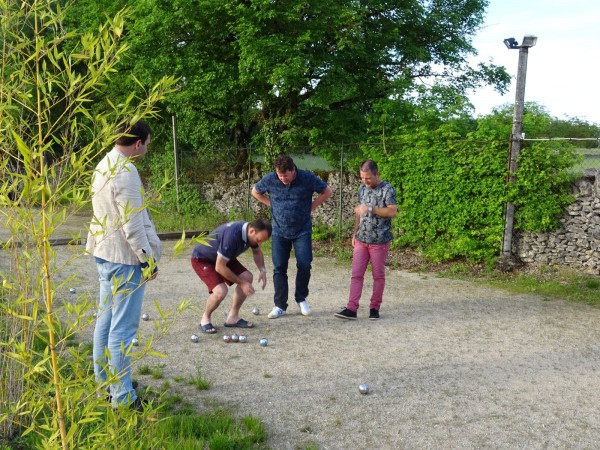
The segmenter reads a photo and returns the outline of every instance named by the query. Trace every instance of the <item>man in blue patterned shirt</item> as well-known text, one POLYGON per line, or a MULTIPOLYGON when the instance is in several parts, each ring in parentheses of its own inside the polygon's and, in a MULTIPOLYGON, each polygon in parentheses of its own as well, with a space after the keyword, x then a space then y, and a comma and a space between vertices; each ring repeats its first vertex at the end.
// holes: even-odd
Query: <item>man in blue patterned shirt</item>
POLYGON ((292 245, 295 253, 297 270, 295 290, 295 300, 302 314, 307 316, 313 313, 307 302, 313 255, 312 250, 312 228, 311 213, 333 194, 325 182, 310 172, 298 169, 290 156, 282 154, 275 158, 275 171, 264 176, 252 189, 252 194, 257 200, 270 208, 272 219, 272 258, 274 269, 273 279, 274 287, 274 307, 268 318, 278 318, 285 314, 288 304, 288 280, 287 271, 292 245), (314 192, 319 195, 313 200, 314 192))
POLYGON ((395 190, 387 181, 381 180, 377 164, 371 160, 367 160, 360 165, 360 175, 362 182, 358 192, 359 205, 355 207, 355 224, 352 242, 353 248, 352 275, 348 303, 345 309, 333 315, 342 319, 356 319, 364 282, 364 275, 370 261, 372 267, 373 285, 373 290, 370 302, 370 310, 369 319, 374 320, 379 319, 379 311, 385 286, 385 263, 392 238, 391 225, 391 219, 397 216, 397 207, 395 190))

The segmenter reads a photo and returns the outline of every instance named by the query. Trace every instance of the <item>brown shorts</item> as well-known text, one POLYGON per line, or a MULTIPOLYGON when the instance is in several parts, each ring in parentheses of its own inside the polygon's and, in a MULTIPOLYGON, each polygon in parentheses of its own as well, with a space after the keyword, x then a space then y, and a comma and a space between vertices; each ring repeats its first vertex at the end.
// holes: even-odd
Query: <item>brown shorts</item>
MULTIPOLYGON (((225 279, 215 270, 215 266, 213 262, 203 259, 191 258, 191 261, 193 269, 208 288, 210 294, 216 286, 222 283, 225 283, 230 286, 234 283, 225 279)), ((236 259, 232 259, 227 263, 227 267, 235 274, 239 276, 242 272, 249 271, 236 259)))

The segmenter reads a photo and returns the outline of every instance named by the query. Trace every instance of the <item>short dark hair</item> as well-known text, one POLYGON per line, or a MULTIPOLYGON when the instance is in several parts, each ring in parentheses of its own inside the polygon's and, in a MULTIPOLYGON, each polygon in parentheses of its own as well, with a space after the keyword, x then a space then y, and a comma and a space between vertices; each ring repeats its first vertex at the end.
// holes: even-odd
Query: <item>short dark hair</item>
POLYGON ((292 158, 284 153, 278 155, 275 159, 274 163, 275 169, 281 172, 293 171, 296 167, 292 158))
POLYGON ((378 164, 371 160, 365 160, 360 166, 360 171, 365 172, 370 172, 374 174, 378 173, 378 164))
POLYGON ((128 146, 135 144, 139 140, 146 144, 148 138, 151 134, 151 128, 144 120, 140 120, 132 125, 128 122, 123 123, 119 128, 118 133, 118 137, 115 142, 117 145, 128 146))
POLYGON ((270 237, 272 233, 272 226, 270 222, 266 220, 262 219, 257 219, 251 222, 250 222, 248 226, 252 228, 257 232, 265 231, 265 229, 268 233, 269 238, 270 237))

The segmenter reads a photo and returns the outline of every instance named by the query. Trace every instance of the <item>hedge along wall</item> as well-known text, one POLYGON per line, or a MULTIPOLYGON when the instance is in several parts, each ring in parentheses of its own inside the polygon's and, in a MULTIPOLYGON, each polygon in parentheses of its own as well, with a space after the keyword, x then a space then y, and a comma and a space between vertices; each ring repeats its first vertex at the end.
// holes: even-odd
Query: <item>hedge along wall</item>
POLYGON ((600 171, 594 170, 585 170, 584 177, 573 182, 573 194, 576 198, 575 202, 568 206, 565 214, 561 220, 563 227, 553 232, 537 233, 521 233, 516 236, 513 245, 513 251, 524 263, 534 263, 548 265, 566 265, 578 270, 582 269, 589 273, 600 274, 600 171))
MULTIPOLYGON (((584 270, 591 273, 600 274, 600 171, 587 170, 582 178, 573 182, 572 191, 576 198, 575 202, 568 206, 561 221, 563 228, 552 232, 538 233, 518 233, 513 242, 513 251, 523 262, 533 264, 556 264, 570 266, 577 270, 584 270)), ((208 183, 201 186, 203 196, 208 200, 223 214, 229 215, 235 212, 241 213, 248 210, 257 217, 267 215, 267 208, 258 202, 249 193, 251 188, 259 179, 258 173, 252 174, 249 186, 247 174, 241 173, 229 180, 226 187, 222 184, 208 183)), ((317 209, 313 216, 313 223, 337 227, 340 219, 339 213, 341 204, 342 215, 341 220, 345 222, 353 221, 353 209, 357 200, 357 190, 360 183, 359 177, 353 173, 345 173, 341 176, 336 172, 318 173, 328 184, 334 192, 332 197, 317 209), (340 197, 340 185, 343 192, 340 197)))

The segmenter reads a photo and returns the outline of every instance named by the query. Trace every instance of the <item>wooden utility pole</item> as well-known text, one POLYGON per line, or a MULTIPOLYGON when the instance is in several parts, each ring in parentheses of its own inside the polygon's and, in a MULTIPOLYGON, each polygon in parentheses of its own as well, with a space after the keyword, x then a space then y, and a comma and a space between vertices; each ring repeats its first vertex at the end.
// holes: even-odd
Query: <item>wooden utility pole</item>
MULTIPOLYGON (((523 124, 524 103, 528 53, 528 49, 536 44, 537 37, 531 36, 525 36, 523 42, 520 46, 516 46, 516 41, 512 40, 512 45, 508 44, 506 39, 505 43, 509 49, 519 48, 519 55, 516 90, 514 112, 513 125, 509 149, 508 180, 509 186, 515 183, 518 166, 518 157, 520 153, 523 136, 522 130, 523 124)), ((506 258, 510 258, 512 254, 512 244, 515 209, 514 203, 509 200, 506 204, 504 233, 502 249, 502 257, 506 258)))

